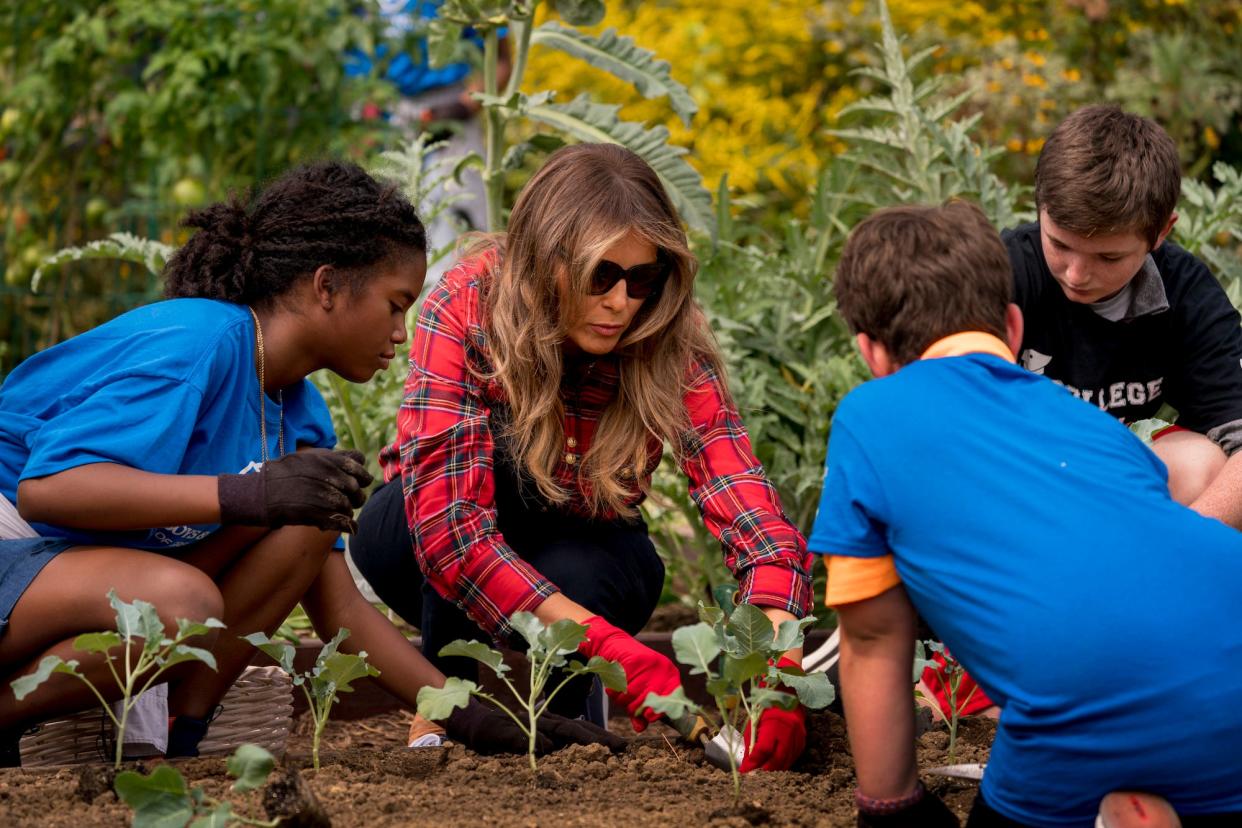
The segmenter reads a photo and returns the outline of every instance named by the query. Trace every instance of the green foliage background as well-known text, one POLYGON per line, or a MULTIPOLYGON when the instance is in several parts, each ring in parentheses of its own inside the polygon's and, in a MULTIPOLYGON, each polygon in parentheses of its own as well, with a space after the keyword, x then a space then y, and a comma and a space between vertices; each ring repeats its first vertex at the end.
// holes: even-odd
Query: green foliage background
MULTIPOLYGON (((731 385, 756 449, 794 523, 808 531, 816 509, 833 409, 865 375, 832 300, 832 273, 848 230, 875 207, 906 201, 938 202, 955 195, 978 200, 999 228, 1030 218, 1029 165, 1054 120, 1084 102, 1105 96, 1160 118, 1181 143, 1188 174, 1174 238, 1210 263, 1236 304, 1242 304, 1242 195, 1238 39, 1242 0, 1217 3, 1072 0, 984 8, 981 4, 892 0, 892 15, 878 3, 786 3, 810 29, 746 16, 756 4, 726 0, 713 15, 691 2, 610 3, 602 26, 624 21, 622 32, 670 62, 664 91, 626 104, 620 115, 648 121, 694 147, 685 158, 716 189, 715 213, 693 240, 702 264, 697 288, 731 370, 731 385), (785 83, 800 72, 810 79, 805 90, 785 83), (746 135, 743 145, 711 142, 746 135)), ((348 154, 396 176, 415 199, 430 189, 424 168, 426 145, 401 145, 381 122, 355 118, 363 100, 385 104, 395 93, 374 79, 345 79, 341 52, 382 38, 372 18, 352 12, 372 5, 339 0, 12 0, 0 52, 0 211, 6 284, 0 290, 0 375, 25 356, 158 295, 158 256, 123 243, 107 248, 124 263, 89 257, 47 270, 35 294, 28 285, 33 268, 54 249, 126 230, 173 245, 182 240, 174 224, 184 210, 322 153, 348 154)), ((670 571, 668 598, 694 604, 727 578, 680 475, 664 467, 645 511, 670 571)), ((365 387, 320 376, 343 444, 373 455, 391 438, 404 371, 400 361, 365 387)), ((595 86, 600 70, 560 71, 565 58, 535 56, 521 96, 491 103, 513 113, 547 112, 585 90, 619 103, 628 84, 595 86)), ((504 156, 510 194, 556 143, 538 139, 504 156)), ((592 49, 573 34, 540 35, 582 51, 592 49)), ((507 138, 530 139, 532 128, 513 120, 507 138)))

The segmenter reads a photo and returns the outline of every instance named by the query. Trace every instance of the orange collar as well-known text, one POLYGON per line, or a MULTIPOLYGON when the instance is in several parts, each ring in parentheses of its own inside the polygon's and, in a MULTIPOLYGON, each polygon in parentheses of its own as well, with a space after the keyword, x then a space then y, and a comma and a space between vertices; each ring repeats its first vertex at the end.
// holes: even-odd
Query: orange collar
POLYGON ((950 335, 934 342, 922 353, 920 359, 928 359, 957 356, 975 353, 987 353, 1001 358, 1011 363, 1015 362, 1014 354, 1001 339, 992 334, 979 331, 966 331, 950 335))

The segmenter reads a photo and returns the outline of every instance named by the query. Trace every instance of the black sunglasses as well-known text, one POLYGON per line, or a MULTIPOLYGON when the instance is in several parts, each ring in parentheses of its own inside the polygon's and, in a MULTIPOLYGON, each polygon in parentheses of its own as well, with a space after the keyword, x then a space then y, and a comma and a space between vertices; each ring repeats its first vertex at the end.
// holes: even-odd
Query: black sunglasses
POLYGON ((611 291, 620 280, 624 279, 626 283, 626 294, 633 299, 645 299, 659 292, 671 274, 672 262, 661 252, 655 262, 645 263, 626 269, 611 261, 601 260, 592 273, 590 291, 591 295, 602 295, 611 291))

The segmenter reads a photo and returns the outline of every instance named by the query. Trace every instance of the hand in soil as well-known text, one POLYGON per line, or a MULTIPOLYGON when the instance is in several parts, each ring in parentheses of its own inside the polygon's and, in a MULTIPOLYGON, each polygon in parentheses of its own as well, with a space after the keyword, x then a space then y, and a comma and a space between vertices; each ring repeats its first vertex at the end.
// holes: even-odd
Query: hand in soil
MULTIPOLYGON (((466 707, 455 710, 443 723, 450 738, 465 745, 477 753, 487 755, 507 753, 520 754, 528 751, 528 737, 506 713, 472 699, 466 707)), ((625 750, 627 741, 589 722, 568 719, 551 713, 544 713, 537 722, 536 753, 542 755, 575 744, 602 744, 615 753, 625 750)))
POLYGON ((540 734, 547 737, 553 744, 553 751, 572 745, 581 745, 602 744, 615 754, 625 751, 629 741, 585 720, 570 719, 554 714, 546 713, 538 720, 538 730, 540 734))

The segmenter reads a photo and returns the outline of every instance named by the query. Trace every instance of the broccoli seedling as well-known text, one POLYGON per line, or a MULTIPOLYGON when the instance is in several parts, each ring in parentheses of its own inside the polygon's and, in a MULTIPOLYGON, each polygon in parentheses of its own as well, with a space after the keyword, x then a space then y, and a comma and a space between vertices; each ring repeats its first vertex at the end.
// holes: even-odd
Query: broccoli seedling
POLYGON ((319 751, 320 741, 338 693, 354 691, 350 684, 355 680, 379 675, 379 670, 366 662, 367 653, 361 650, 357 655, 338 652, 339 645, 351 632, 342 626, 330 642, 323 647, 310 670, 300 673, 294 667, 295 649, 290 643, 274 640, 259 631, 243 638, 275 660, 284 671, 290 675, 294 685, 302 688, 314 721, 312 740, 312 760, 314 771, 320 770, 319 751))
POLYGON ((529 612, 516 612, 509 622, 528 642, 529 686, 526 692, 519 691, 506 674, 510 669, 500 652, 478 641, 453 641, 440 650, 440 656, 461 656, 471 658, 491 669, 510 691, 525 719, 472 681, 449 676, 442 688, 422 687, 417 696, 419 714, 430 720, 444 719, 455 709, 465 707, 471 695, 489 702, 512 718, 528 739, 528 758, 532 773, 537 771, 535 751, 538 720, 559 691, 574 677, 588 674, 597 676, 606 688, 622 692, 626 687, 625 673, 621 665, 595 655, 585 663, 570 660, 566 657, 575 653, 586 638, 587 627, 564 618, 547 626, 529 612), (539 701, 556 668, 562 668, 567 675, 539 701))
MULTIPOLYGON (((978 684, 974 685, 959 704, 958 698, 962 681, 966 674, 965 669, 949 652, 942 642, 930 641, 925 642, 927 649, 942 656, 944 661, 942 681, 947 693, 949 708, 948 722, 949 726, 949 741, 947 751, 947 764, 954 764, 958 728, 962 714, 978 689, 978 684)), ((939 669, 940 665, 933 660, 924 659, 923 642, 916 642, 916 668, 929 666, 939 669)), ((922 675, 922 670, 917 670, 916 679, 922 675)))
MULTIPOLYGON (((120 772, 115 779, 114 788, 119 798, 134 811, 132 828, 156 828, 160 826, 184 826, 192 820, 194 826, 226 826, 232 824, 272 827, 278 825, 279 819, 265 821, 248 818, 234 812, 231 803, 210 797, 200 787, 190 789, 181 773, 171 765, 162 764, 149 775, 128 771, 120 772)), ((227 772, 237 780, 232 787, 233 792, 243 793, 256 789, 264 784, 275 765, 274 757, 263 748, 252 744, 242 744, 227 761, 227 772)))
POLYGON ((114 590, 109 590, 108 599, 116 614, 116 630, 82 634, 74 639, 73 646, 78 652, 102 654, 121 693, 121 711, 119 717, 97 687, 78 670, 79 663, 76 659, 66 660, 54 655, 44 656, 35 672, 12 681, 11 686, 16 698, 21 700, 57 672, 71 675, 82 681, 96 697, 115 728, 115 768, 121 767, 125 733, 129 715, 139 696, 155 684, 156 680, 169 669, 184 662, 199 661, 216 670, 216 662, 210 651, 183 643, 189 639, 206 634, 212 629, 222 629, 226 625, 213 617, 200 622, 177 618, 177 632, 172 638, 166 636, 164 625, 153 605, 140 599, 129 603, 121 601, 114 590), (135 639, 143 639, 142 648, 134 659, 135 639), (111 652, 119 646, 124 646, 123 658, 111 652))
MULTIPOLYGON (((758 733, 762 711, 775 706, 790 709, 798 702, 811 709, 823 709, 835 699, 835 690, 824 672, 807 674, 799 668, 775 666, 784 652, 802 645, 805 629, 816 621, 814 617, 782 622, 776 630, 762 610, 749 604, 741 604, 728 616, 721 608, 699 605, 700 623, 680 628, 673 633, 672 640, 677 660, 690 667, 691 675, 705 674, 707 692, 712 696, 723 724, 722 732, 731 735, 741 734, 746 724, 750 726, 753 740, 758 733)), ((675 720, 690 713, 704 714, 702 708, 686 696, 681 687, 667 695, 649 694, 645 700, 648 707, 675 720)), ((735 807, 740 797, 741 776, 735 751, 728 750, 735 807)))

